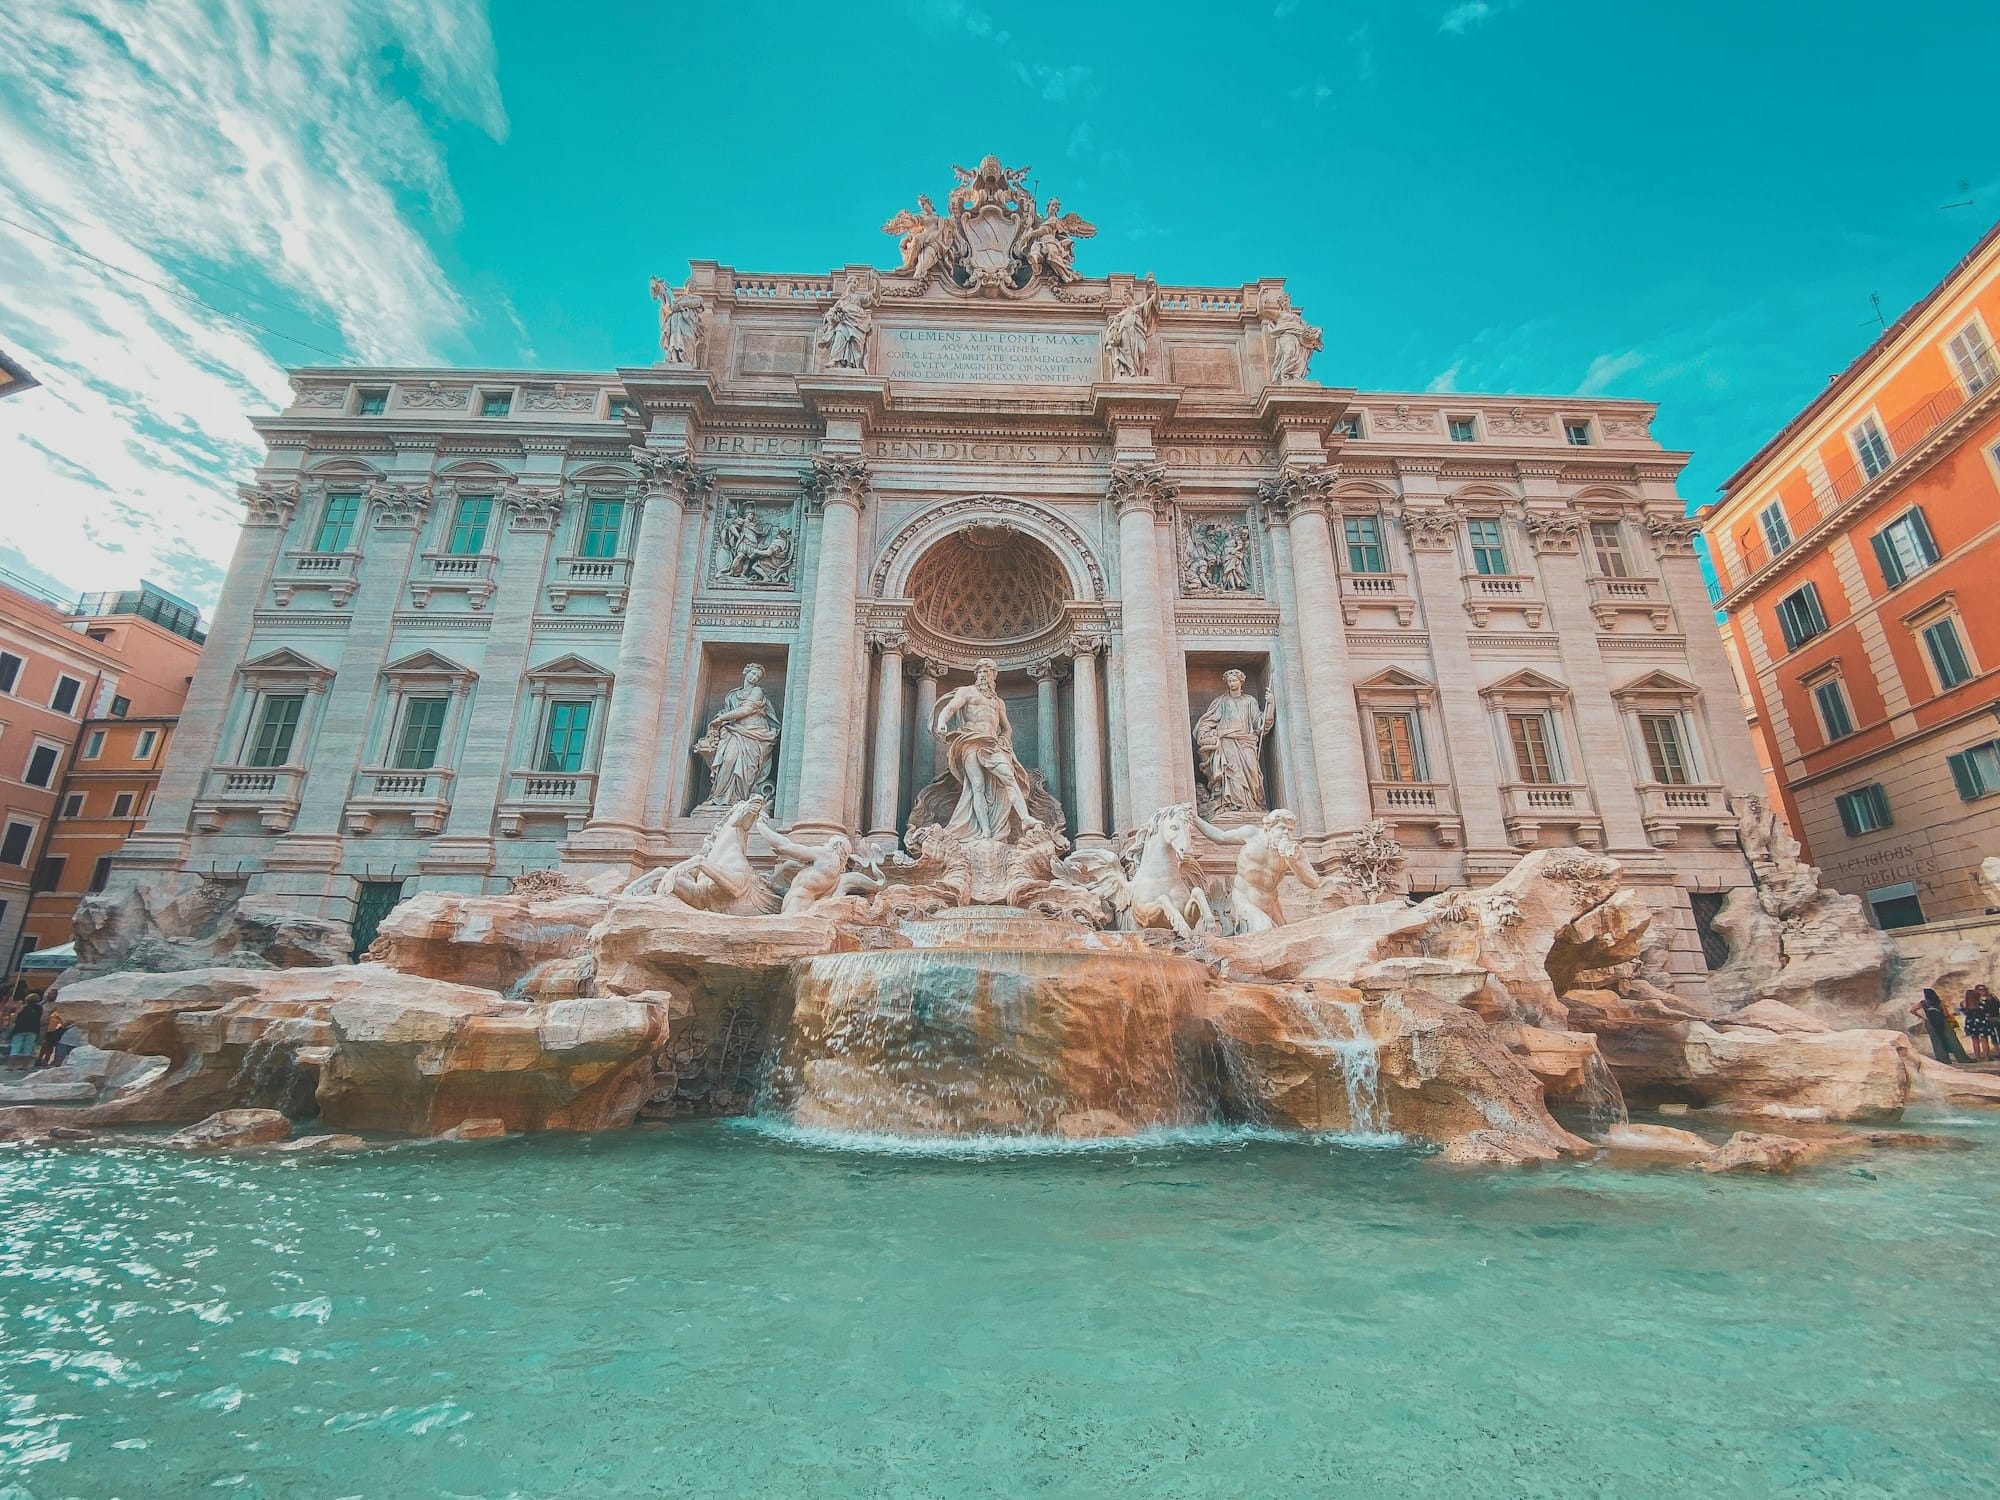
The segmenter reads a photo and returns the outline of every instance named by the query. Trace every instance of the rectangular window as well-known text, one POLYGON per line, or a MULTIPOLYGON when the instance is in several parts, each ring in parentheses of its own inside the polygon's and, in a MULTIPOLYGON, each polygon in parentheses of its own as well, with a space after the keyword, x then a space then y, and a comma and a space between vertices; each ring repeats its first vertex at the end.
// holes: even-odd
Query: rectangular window
POLYGON ((86 760, 95 760, 101 756, 105 745, 106 733, 102 730, 93 730, 87 737, 82 758, 86 760))
POLYGON ((511 391, 489 391, 481 393, 480 406, 480 416, 488 418, 509 416, 511 409, 513 396, 511 391))
POLYGON ((1820 715, 1827 740, 1832 743, 1854 734, 1854 726, 1842 683, 1834 677, 1813 687, 1813 696, 1820 715))
POLYGON ((112 718, 125 718, 130 710, 130 699, 123 696, 114 696, 111 703, 109 713, 112 718))
POLYGON ((1941 555, 1920 508, 1913 508, 1873 535, 1871 543, 1885 582, 1891 588, 1898 586, 1909 577, 1924 571, 1937 562, 1941 555))
POLYGON ((356 414, 362 416, 382 415, 385 411, 388 397, 387 389, 362 389, 356 395, 356 414))
POLYGON ((340 553, 350 550, 361 503, 360 494, 329 495, 312 550, 319 553, 340 553))
POLYGON ((11 652, 0 652, 0 692, 13 694, 25 659, 11 652))
POLYGON ((112 807, 112 817, 117 818, 123 818, 131 816, 135 794, 127 791, 115 794, 112 807))
POLYGON ((1891 466, 1891 454, 1878 422, 1871 416, 1850 430, 1849 437, 1859 461, 1868 478, 1874 479, 1891 466))
POLYGON ((153 755, 158 737, 158 730, 149 728, 141 731, 138 739, 135 758, 140 761, 146 761, 153 755))
POLYGON ((1483 519, 1467 521, 1467 534, 1475 570, 1478 574, 1490 576, 1506 575, 1509 570, 1501 524, 1498 520, 1483 519))
POLYGON ((1781 502, 1773 502, 1758 513, 1758 521, 1770 554, 1774 557, 1793 545, 1793 537, 1781 502))
POLYGON ((579 553, 584 558, 604 559, 617 556, 622 532, 624 502, 616 499, 592 499, 586 506, 579 553))
POLYGON ((1777 616, 1782 636, 1788 650, 1793 650, 1828 629, 1815 585, 1808 584, 1781 599, 1777 606, 1777 616))
POLYGON ((1947 348, 1968 394, 1976 394, 2000 377, 2000 368, 1997 368, 1992 348, 1980 326, 1974 322, 1948 342, 1947 348))
POLYGON ((1879 783, 1872 783, 1836 797, 1836 804, 1845 833, 1850 836, 1858 836, 1890 826, 1892 821, 1884 787, 1879 783))
POLYGON ((447 544, 447 552, 457 556, 478 555, 484 550, 493 504, 492 496, 468 496, 459 500, 447 544))
POLYGON ((1387 571, 1379 518, 1372 516, 1347 516, 1343 521, 1349 571, 1355 574, 1380 574, 1387 571))
POLYGON ((106 855, 99 858, 95 863, 88 888, 91 893, 101 892, 105 889, 113 862, 113 856, 106 855))
POLYGON ((289 759, 304 700, 303 695, 274 695, 265 697, 262 702, 248 760, 249 766, 261 768, 283 766, 289 759))
POLYGON ((1374 715, 1375 732, 1379 771, 1382 781, 1403 783, 1418 782, 1427 779, 1421 751, 1421 739, 1415 714, 1408 712, 1382 712, 1374 715))
POLYGON ((428 769, 434 767, 448 704, 446 696, 407 698, 404 702, 402 722, 397 736, 393 764, 396 769, 428 769))
POLYGON ((34 824, 11 820, 6 823, 4 833, 0 833, 0 865, 24 866, 35 831, 34 824))
POLYGON ((1589 421, 1570 421, 1564 423, 1565 440, 1572 446, 1589 446, 1591 442, 1591 431, 1589 421))
POLYGON ((633 403, 626 399, 614 396, 609 399, 607 405, 607 418, 611 420, 621 420, 629 416, 636 415, 637 410, 633 403))
POLYGON ((66 867, 66 856, 45 856, 38 863, 31 886, 31 893, 36 893, 55 890, 59 887, 66 867))
POLYGON ((53 780, 60 757, 60 750, 54 746, 39 743, 31 751, 23 778, 27 785, 43 789, 48 788, 53 780))
POLYGON ((1623 545, 1621 524, 1614 521, 1592 521, 1589 526, 1590 539, 1599 575, 1608 578, 1626 578, 1630 576, 1630 568, 1623 545))
POLYGON ((1449 417, 1447 421, 1449 438, 1453 443, 1473 443, 1476 439, 1476 420, 1471 417, 1449 417))
POLYGON ((65 799, 62 810, 62 817, 72 819, 82 817, 86 803, 85 793, 70 793, 65 799))
POLYGON ((1349 440, 1361 440, 1364 435, 1363 416, 1358 412, 1349 412, 1335 426, 1334 431, 1349 440))
POLYGON ((1508 715, 1509 730, 1520 781, 1532 784, 1550 784, 1558 780, 1553 751, 1553 739, 1549 717, 1546 713, 1508 715))
POLYGON ((1990 741, 1946 757, 1961 799, 1969 801, 2000 790, 2000 741, 1990 741))
POLYGON ((49 706, 53 711, 66 714, 73 711, 80 695, 82 684, 78 679, 63 674, 59 678, 49 706))
POLYGON ((1941 691, 1947 690, 1969 680, 1973 674, 1961 641, 1955 617, 1948 615, 1924 627, 1922 636, 1941 691))
POLYGON ((543 751, 539 768, 543 772, 574 773, 582 770, 593 703, 586 701, 556 701, 550 707, 543 751))
POLYGON ((1685 785, 1692 780, 1689 770, 1690 761, 1681 719, 1678 715, 1641 715, 1640 723, 1653 781, 1660 784, 1685 785))
POLYGON ((1914 882, 1905 882, 1887 887, 1869 890, 1866 897, 1877 926, 1884 929, 1921 925, 1926 921, 1914 882))

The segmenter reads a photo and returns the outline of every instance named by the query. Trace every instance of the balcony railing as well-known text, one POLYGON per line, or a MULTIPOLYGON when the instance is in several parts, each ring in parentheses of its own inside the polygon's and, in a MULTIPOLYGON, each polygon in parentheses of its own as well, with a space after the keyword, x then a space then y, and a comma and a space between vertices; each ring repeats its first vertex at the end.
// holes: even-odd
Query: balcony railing
POLYGON ((1686 825, 1706 826, 1714 843, 1724 846, 1734 846, 1737 822, 1725 788, 1719 785, 1639 783, 1642 817, 1650 841, 1657 847, 1672 848, 1678 844, 1681 828, 1686 825))
POLYGON ((494 591, 494 575, 498 559, 491 554, 424 553, 420 559, 411 581, 412 601, 415 608, 424 609, 437 592, 461 592, 466 594, 469 607, 475 611, 482 610, 494 591))
POLYGON ((1394 825, 1432 827, 1440 845, 1453 846, 1459 841, 1460 819, 1450 783, 1370 781, 1372 815, 1394 825))
POLYGON ((1516 847, 1529 848, 1537 843, 1542 825, 1573 828, 1577 843, 1593 848, 1602 843, 1601 821, 1589 788, 1581 784, 1507 783, 1500 786, 1503 821, 1516 847))
POLYGON ((344 607, 351 599, 358 585, 359 554, 352 552, 324 552, 293 550, 285 553, 282 567, 272 581, 273 595, 278 607, 286 607, 300 588, 324 588, 336 608, 344 607))
POLYGON ((346 809, 346 822, 351 833, 364 834, 372 831, 376 817, 385 812, 409 813, 414 833, 433 834, 441 831, 449 807, 455 772, 445 768, 414 769, 379 767, 360 771, 346 809))
POLYGON ((1521 611, 1530 629, 1540 629, 1547 609, 1537 581, 1532 575, 1510 574, 1484 574, 1469 572, 1461 575, 1465 596, 1465 608, 1477 627, 1484 629, 1494 609, 1513 609, 1521 611))
POLYGON ((592 807, 597 776, 594 771, 567 772, 517 771, 510 773, 507 794, 498 810, 499 830, 506 837, 519 837, 529 817, 560 816, 566 820, 572 833, 580 831, 592 807))
POLYGON ((566 556, 556 560, 547 588, 551 611, 563 612, 571 598, 580 595, 600 595, 606 597, 611 613, 621 613, 628 597, 631 560, 623 557, 605 558, 566 556))
POLYGON ((288 832, 298 810, 305 769, 292 766, 263 768, 259 767, 220 766, 209 769, 194 808, 196 825, 203 831, 220 831, 226 812, 255 812, 266 831, 288 832))
POLYGON ((1656 631, 1666 631, 1672 624, 1672 615, 1664 585, 1658 579, 1593 576, 1588 581, 1591 610, 1601 629, 1610 630, 1619 614, 1645 615, 1656 631))
POLYGON ((1344 573, 1340 575, 1343 614, 1347 626, 1358 624, 1361 605, 1375 605, 1393 610, 1399 626, 1409 626, 1414 614, 1414 598, 1407 575, 1399 573, 1344 573))
POLYGON ((1878 483, 1893 480, 1907 456, 1969 404, 1995 389, 1991 384, 1968 396, 1955 385, 1937 392, 1888 427, 1886 437, 1891 460, 1873 475, 1856 462, 1826 471, 1824 480, 1811 479, 1811 496, 1802 504, 1785 503, 1785 511, 1793 541, 1773 551, 1761 533, 1750 545, 1738 547, 1739 561, 1728 570, 1730 588, 1737 587, 1786 552, 1793 551, 1856 497, 1878 483))

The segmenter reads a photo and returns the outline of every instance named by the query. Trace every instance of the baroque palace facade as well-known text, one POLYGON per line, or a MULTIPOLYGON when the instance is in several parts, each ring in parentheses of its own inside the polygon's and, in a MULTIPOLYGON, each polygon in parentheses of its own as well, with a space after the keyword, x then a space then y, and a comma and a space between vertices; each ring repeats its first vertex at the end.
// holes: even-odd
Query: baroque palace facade
POLYGON ((1697 911, 1748 879, 1729 802, 1761 781, 1675 485, 1686 455, 1661 450, 1642 402, 1361 392, 1307 377, 1320 338, 1272 279, 1225 290, 1078 275, 1070 256, 1092 229, 988 158, 948 198, 893 219, 902 265, 813 276, 751 275, 699 261, 682 289, 660 286, 661 362, 612 372, 302 368, 290 407, 255 424, 269 447, 152 818, 125 849, 119 883, 171 868, 234 879, 369 931, 387 904, 418 889, 491 890, 528 868, 638 871, 694 853, 728 802, 753 789, 792 834, 892 844, 939 773, 935 707, 990 658, 1018 750, 1079 845, 1104 844, 1168 803, 1193 802, 1218 825, 1294 809, 1308 856, 1377 817, 1407 846, 1406 885, 1419 892, 1483 883, 1535 846, 1572 843, 1614 854, 1669 916, 1677 970, 1701 984, 1697 911))

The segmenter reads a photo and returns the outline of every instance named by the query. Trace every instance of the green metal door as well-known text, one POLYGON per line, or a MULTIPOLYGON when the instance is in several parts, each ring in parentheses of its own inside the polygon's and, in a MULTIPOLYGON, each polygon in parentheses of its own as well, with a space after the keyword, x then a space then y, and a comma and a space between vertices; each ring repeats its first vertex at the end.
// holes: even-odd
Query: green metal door
POLYGON ((362 959, 373 942, 381 922, 401 900, 403 881, 360 881, 351 927, 354 943, 352 958, 356 963, 362 959))

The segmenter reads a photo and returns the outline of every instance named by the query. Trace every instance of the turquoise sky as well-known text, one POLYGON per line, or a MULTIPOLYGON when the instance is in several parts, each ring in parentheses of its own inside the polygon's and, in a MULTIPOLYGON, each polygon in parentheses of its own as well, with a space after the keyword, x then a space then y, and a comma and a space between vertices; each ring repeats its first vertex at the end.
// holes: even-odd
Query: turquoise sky
MULTIPOLYGON (((314 344, 362 358, 591 368, 651 360, 655 325, 645 282, 700 256, 758 271, 814 271, 892 256, 880 225, 919 192, 944 195, 951 165, 994 151, 1101 229, 1077 256, 1085 274, 1155 271, 1164 282, 1229 285, 1278 274, 1327 339, 1315 376, 1364 388, 1610 394, 1660 402, 1659 438, 1696 454, 1681 491, 1697 503, 1876 333, 1871 292, 1892 320, 2000 216, 2000 136, 1993 119, 2000 8, 1991 5, 1424 3, 989 7, 949 0, 858 7, 497 4, 439 15, 407 0, 269 11, 200 0, 27 0, 31 23, 0 17, 0 103, 39 153, 0 160, 0 214, 314 344)), ((21 455, 39 484, 72 486, 82 515, 47 554, 66 583, 117 587, 131 568, 210 597, 232 538, 227 487, 256 456, 239 415, 282 394, 275 367, 327 357, 156 296, 1 227, 0 301, 35 309, 2 339, 77 397, 105 396, 101 423, 32 425, 29 397, 0 405, 0 463, 21 455), (103 333, 128 315, 155 325, 148 375, 105 393, 103 333), (185 411, 157 412, 177 356, 187 364, 185 411), (123 459, 158 479, 138 503, 123 459), (148 410, 136 444, 114 418, 148 410), (93 475, 116 440, 120 476, 93 475)))

